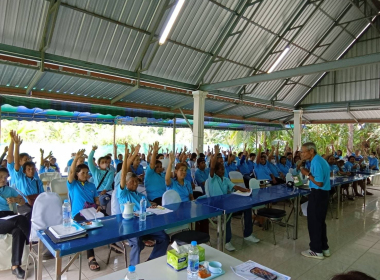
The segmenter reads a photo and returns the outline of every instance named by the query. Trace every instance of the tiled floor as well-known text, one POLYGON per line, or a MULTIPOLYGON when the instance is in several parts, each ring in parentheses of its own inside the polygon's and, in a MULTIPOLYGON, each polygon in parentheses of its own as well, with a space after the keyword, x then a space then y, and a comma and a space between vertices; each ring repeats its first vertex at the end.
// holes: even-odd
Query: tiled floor
MULTIPOLYGON (((254 245, 243 241, 241 228, 239 219, 233 218, 232 223, 233 238, 232 242, 238 251, 227 253, 243 261, 252 260, 276 270, 298 280, 328 280, 335 274, 352 270, 362 271, 380 280, 380 186, 376 186, 377 190, 370 190, 375 194, 367 197, 367 204, 365 213, 363 206, 363 198, 355 201, 344 201, 342 215, 339 220, 332 218, 329 211, 327 221, 329 244, 332 253, 331 257, 321 261, 301 257, 300 252, 308 248, 309 238, 306 223, 306 217, 300 217, 299 238, 295 241, 287 238, 285 228, 275 225, 277 245, 273 245, 272 233, 255 226, 254 233, 262 241, 254 245)), ((105 264, 108 252, 107 246, 95 249, 96 258, 101 267, 101 271, 97 272, 90 271, 84 256, 82 263, 82 279, 93 279, 110 273, 125 268, 123 257, 114 253, 111 254, 110 266, 105 264)), ((54 261, 50 260, 44 263, 43 279, 51 279, 54 275, 54 261)), ((78 279, 79 267, 78 259, 66 274, 61 279, 78 279)), ((9 270, 0 272, 0 280, 16 279, 9 270)), ((147 247, 141 254, 141 260, 146 261, 152 249, 147 247)), ((212 245, 215 246, 215 230, 211 229, 212 245)), ((29 279, 33 279, 33 268, 29 273, 29 279)), ((68 258, 64 258, 64 264, 68 263, 68 258)), ((279 203, 277 207, 283 207, 279 203)))

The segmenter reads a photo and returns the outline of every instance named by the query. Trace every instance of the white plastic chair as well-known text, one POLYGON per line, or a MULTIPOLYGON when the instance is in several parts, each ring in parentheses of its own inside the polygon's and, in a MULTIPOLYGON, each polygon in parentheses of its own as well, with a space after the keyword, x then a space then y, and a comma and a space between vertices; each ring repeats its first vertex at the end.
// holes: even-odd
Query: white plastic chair
MULTIPOLYGON (((162 206, 166 206, 166 205, 178 203, 182 202, 180 197, 178 193, 174 190, 169 190, 165 192, 162 197, 162 206)), ((173 232, 178 232, 184 230, 189 229, 189 224, 186 224, 184 225, 168 229, 164 229, 167 234, 175 233, 173 232)))
POLYGON ((245 186, 243 176, 240 172, 236 171, 231 171, 230 173, 229 171, 229 176, 232 183, 234 183, 234 184, 239 186, 245 188, 245 186))
POLYGON ((254 189, 260 189, 260 183, 257 179, 253 178, 251 178, 249 182, 249 188, 253 190, 254 189))
POLYGON ((68 199, 68 193, 67 182, 67 178, 56 178, 51 181, 51 191, 58 194, 61 198, 62 202, 66 199, 68 199))
POLYGON ((207 197, 210 197, 209 188, 209 180, 208 178, 205 182, 205 193, 207 197))
MULTIPOLYGON (((30 258, 32 258, 34 265, 35 279, 37 279, 37 262, 38 256, 37 247, 32 245, 32 242, 38 241, 37 232, 39 230, 43 230, 51 226, 62 224, 62 202, 61 198, 57 193, 51 192, 46 192, 39 194, 33 206, 31 224, 30 243, 29 247, 30 251, 28 257, 28 263, 30 258)), ((27 272, 29 266, 27 262, 25 274, 27 278, 27 272)), ((81 271, 78 272, 81 273, 81 271)))
POLYGON ((57 178, 61 178, 61 174, 58 172, 45 172, 47 173, 43 173, 39 175, 41 181, 47 181, 51 182, 52 180, 57 178))
POLYGON ((111 198, 111 215, 114 215, 121 214, 121 211, 120 206, 118 200, 116 196, 117 191, 115 189, 112 193, 111 198))
POLYGON ((294 182, 294 180, 292 175, 290 172, 286 174, 286 183, 290 181, 293 182, 294 182))
POLYGON ((293 174, 294 170, 293 168, 289 168, 288 173, 293 174))

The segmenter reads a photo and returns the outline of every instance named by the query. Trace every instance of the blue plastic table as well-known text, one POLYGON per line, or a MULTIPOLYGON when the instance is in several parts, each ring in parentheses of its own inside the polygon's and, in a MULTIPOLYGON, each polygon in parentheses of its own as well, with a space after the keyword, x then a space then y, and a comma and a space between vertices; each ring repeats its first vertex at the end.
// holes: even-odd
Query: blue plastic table
POLYGON ((255 207, 291 198, 295 198, 294 228, 293 229, 293 239, 297 239, 298 231, 298 214, 300 195, 309 195, 310 190, 295 188, 290 188, 283 184, 252 190, 252 196, 243 196, 232 194, 228 194, 220 196, 215 196, 197 200, 196 203, 200 203, 223 210, 222 238, 219 239, 219 232, 220 228, 218 219, 218 242, 223 240, 223 244, 218 244, 224 252, 225 234, 225 229, 228 214, 255 207))
POLYGON ((130 220, 124 220, 121 215, 109 216, 100 219, 104 226, 100 228, 88 231, 88 237, 78 239, 56 244, 42 231, 38 232, 39 241, 38 246, 38 279, 42 279, 42 245, 43 243, 56 259, 56 267, 55 269, 56 279, 60 279, 65 269, 62 270, 62 257, 72 254, 81 252, 90 249, 128 239, 129 238, 142 236, 151 233, 170 228, 217 216, 221 215, 222 211, 216 208, 208 206, 204 204, 192 202, 182 202, 182 203, 167 205, 166 208, 173 210, 173 212, 161 215, 154 215, 148 216, 145 223, 139 222, 139 219, 136 217, 130 220))

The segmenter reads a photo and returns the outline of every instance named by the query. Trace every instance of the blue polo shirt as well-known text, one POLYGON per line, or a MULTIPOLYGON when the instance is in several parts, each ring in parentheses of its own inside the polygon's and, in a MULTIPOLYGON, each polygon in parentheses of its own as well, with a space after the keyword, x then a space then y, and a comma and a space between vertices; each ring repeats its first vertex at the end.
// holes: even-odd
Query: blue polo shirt
POLYGON ((68 180, 67 183, 67 187, 69 192, 69 196, 71 201, 72 206, 72 218, 74 218, 84 207, 85 202, 94 203, 95 203, 95 198, 98 197, 98 193, 94 184, 87 181, 83 183, 77 180, 73 180, 71 184, 68 180))
POLYGON ((229 176, 229 172, 233 171, 237 171, 237 166, 233 161, 229 166, 227 161, 226 163, 225 161, 225 172, 227 175, 228 178, 229 176))
POLYGON ((326 160, 317 154, 318 155, 315 155, 311 162, 311 167, 310 171, 315 181, 324 183, 322 187, 319 187, 316 185, 310 180, 309 185, 310 188, 319 189, 327 191, 331 190, 330 177, 330 169, 329 165, 326 160))
POLYGON ((70 167, 72 164, 74 160, 72 157, 68 162, 67 165, 67 167, 70 167))
POLYGON ((147 195, 149 200, 151 201, 157 198, 162 197, 163 194, 166 190, 165 177, 165 173, 156 173, 153 168, 152 170, 149 165, 147 165, 146 173, 144 179, 144 183, 146 190, 147 195))
POLYGON ((18 192, 14 189, 8 186, 3 186, 5 187, 0 187, 0 211, 11 211, 7 202, 6 199, 12 197, 17 197, 19 196, 18 192))
POLYGON ((134 168, 132 164, 131 167, 131 172, 132 172, 137 175, 139 176, 140 175, 144 174, 144 170, 142 165, 139 165, 136 170, 134 168))
POLYGON ((343 159, 342 155, 339 156, 336 151, 334 154, 334 157, 337 159, 343 159))
POLYGON ((374 170, 379 170, 379 162, 377 158, 375 157, 368 157, 369 165, 369 167, 374 166, 375 166, 374 170))
POLYGON ((357 165, 356 167, 356 163, 354 164, 348 161, 344 164, 345 169, 348 170, 352 170, 356 169, 357 165))
POLYGON ((210 170, 209 168, 205 168, 205 170, 203 170, 197 169, 195 172, 195 179, 198 185, 200 185, 204 183, 208 178, 209 176, 210 170))
POLYGON ((147 208, 151 206, 151 205, 147 198, 143 195, 142 194, 135 191, 131 191, 126 187, 123 189, 121 189, 119 184, 118 188, 121 191, 118 191, 118 201, 120 206, 121 214, 124 210, 124 206, 123 204, 130 202, 135 204, 133 210, 134 211, 136 212, 140 210, 140 201, 144 196, 147 201, 147 208))
POLYGON ((267 165, 270 171, 274 176, 274 177, 278 178, 280 177, 278 168, 277 167, 277 166, 270 162, 267 162, 267 165))
POLYGON ((286 166, 289 168, 287 169, 293 168, 293 164, 292 161, 291 161, 287 159, 286 162, 286 166))
POLYGON ((285 164, 284 166, 282 163, 278 163, 277 166, 277 167, 279 171, 280 172, 282 172, 285 176, 288 172, 289 174, 289 167, 285 164))
POLYGON ((115 167, 116 168, 118 167, 116 166, 120 163, 123 163, 123 161, 118 159, 115 159, 114 161, 115 165, 114 163, 115 167))
POLYGON ((114 180, 114 171, 110 169, 107 173, 107 170, 103 170, 99 169, 95 166, 93 162, 93 158, 95 151, 92 150, 89 155, 88 162, 88 166, 92 175, 94 179, 94 183, 99 192, 104 190, 108 190, 106 191, 112 190, 112 184, 114 180), (100 187, 99 184, 104 176, 106 176, 105 177, 100 187))
POLYGON ((193 182, 192 174, 191 173, 191 169, 189 168, 187 168, 187 171, 186 175, 185 180, 189 181, 190 183, 193 182))
POLYGON ((232 192, 235 185, 231 182, 229 178, 224 177, 222 178, 215 174, 214 175, 213 177, 209 176, 209 192, 210 196, 217 196, 227 194, 232 192))
POLYGON ((261 180, 263 179, 270 180, 272 179, 270 175, 271 174, 272 174, 267 164, 263 165, 260 162, 259 164, 255 163, 254 164, 254 168, 257 178, 255 179, 261 180))
MULTIPOLYGON (((32 179, 26 176, 22 169, 21 167, 19 171, 14 170, 15 184, 17 189, 25 196, 36 194, 39 194, 44 192, 43 184, 41 180, 34 177, 32 179)), ((26 198, 23 199, 27 202, 26 198)))
POLYGON ((248 168, 249 172, 250 175, 252 173, 254 168, 254 164, 252 160, 248 159, 250 160, 246 161, 246 164, 248 168))
POLYGON ((170 185, 166 185, 168 191, 169 190, 174 190, 180 195, 182 202, 189 201, 190 201, 189 196, 189 195, 193 193, 192 187, 190 182, 189 181, 185 179, 184 181, 184 185, 182 185, 176 180, 178 179, 171 179, 171 183, 170 185))
POLYGON ((42 165, 41 165, 39 170, 39 174, 47 173, 52 172, 56 172, 55 169, 54 169, 50 167, 46 170, 46 167, 42 165))
POLYGON ((248 174, 249 175, 251 173, 249 168, 245 159, 245 156, 243 155, 239 165, 238 168, 241 174, 242 172, 243 176, 244 174, 248 174))
POLYGON ((354 153, 353 153, 350 155, 355 157, 355 161, 359 161, 364 158, 363 157, 362 155, 358 155, 358 156, 354 153))
MULTIPOLYGON (((12 188, 13 184, 16 184, 15 180, 15 176, 14 172, 15 172, 14 166, 14 162, 12 163, 7 163, 7 168, 9 172, 10 178, 11 176, 10 181, 10 185, 12 188)), ((36 179, 40 179, 39 178, 37 170, 34 174, 34 178, 36 179)), ((23 169, 23 168, 21 165, 20 168, 21 172, 23 169)))
POLYGON ((336 171, 337 173, 339 171, 339 167, 336 165, 329 165, 330 169, 330 172, 336 171))

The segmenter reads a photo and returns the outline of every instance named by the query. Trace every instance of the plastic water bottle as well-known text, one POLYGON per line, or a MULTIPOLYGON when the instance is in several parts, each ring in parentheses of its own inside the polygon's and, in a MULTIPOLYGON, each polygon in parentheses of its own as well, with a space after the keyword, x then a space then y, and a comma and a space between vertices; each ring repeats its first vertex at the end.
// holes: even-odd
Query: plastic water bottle
POLYGON ((140 203, 139 220, 142 221, 146 221, 146 212, 147 202, 144 196, 143 196, 141 200, 140 199, 140 203))
POLYGON ((71 225, 71 207, 67 199, 65 199, 62 208, 63 222, 63 226, 66 227, 70 227, 71 225))
POLYGON ((124 279, 127 280, 138 280, 138 278, 135 268, 135 266, 129 266, 128 269, 127 273, 124 279))
POLYGON ((191 244, 188 254, 188 262, 187 275, 187 279, 198 279, 199 263, 199 251, 197 247, 197 243, 196 241, 192 241, 191 244))

